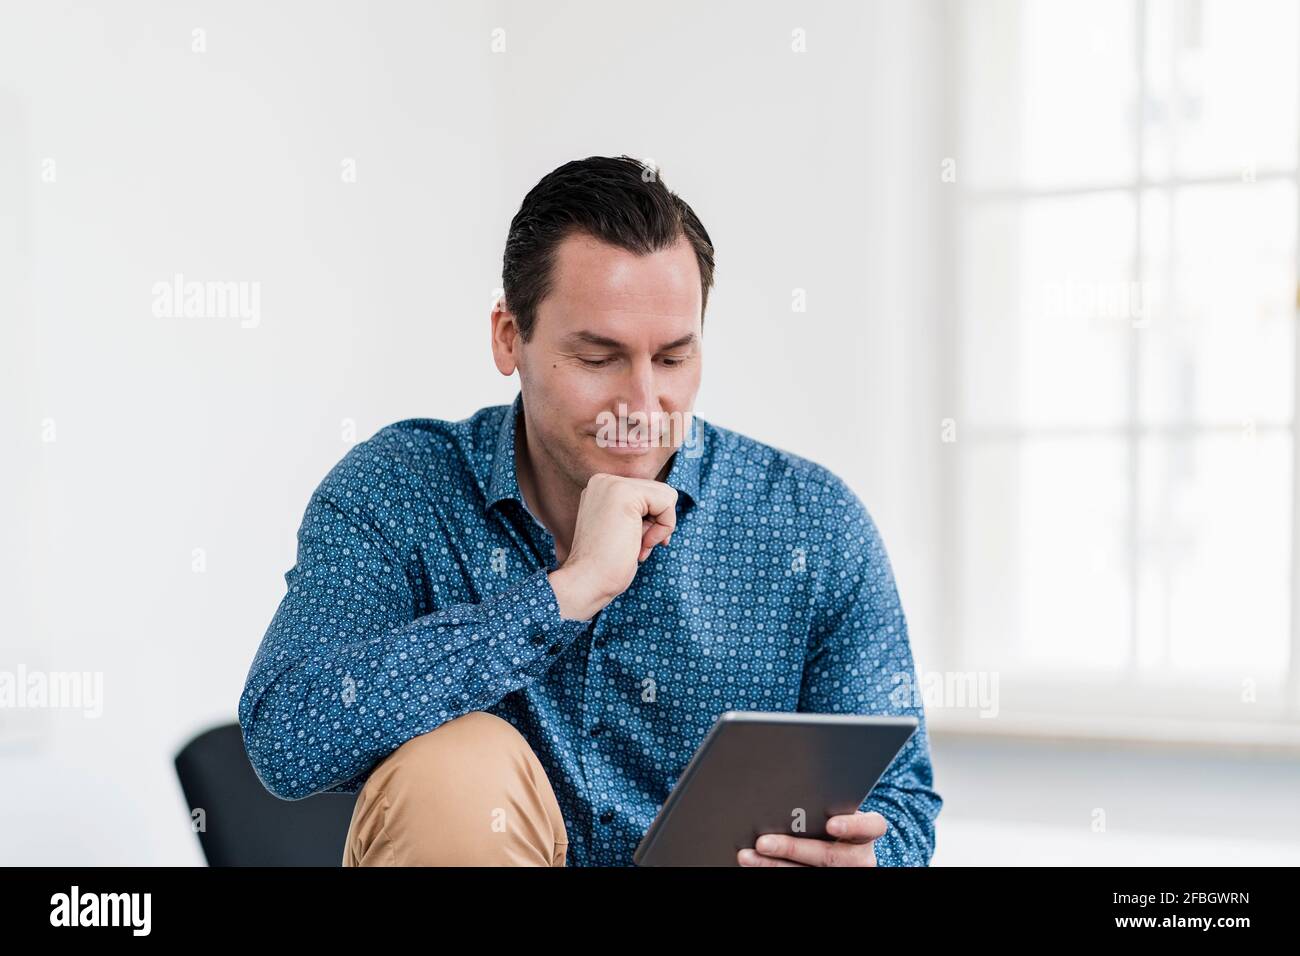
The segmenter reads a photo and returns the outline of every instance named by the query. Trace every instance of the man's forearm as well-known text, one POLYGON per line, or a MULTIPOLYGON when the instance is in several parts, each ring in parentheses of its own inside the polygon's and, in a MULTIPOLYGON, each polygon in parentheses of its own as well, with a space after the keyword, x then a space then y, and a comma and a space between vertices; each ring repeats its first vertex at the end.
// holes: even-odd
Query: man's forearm
POLYGON ((508 589, 477 604, 456 604, 377 634, 331 643, 298 619, 289 606, 282 607, 268 632, 268 647, 250 676, 238 706, 248 756, 267 789, 284 799, 299 799, 348 781, 405 741, 469 711, 486 709, 542 676, 568 644, 583 630, 584 622, 564 620, 545 572, 537 571, 508 589))

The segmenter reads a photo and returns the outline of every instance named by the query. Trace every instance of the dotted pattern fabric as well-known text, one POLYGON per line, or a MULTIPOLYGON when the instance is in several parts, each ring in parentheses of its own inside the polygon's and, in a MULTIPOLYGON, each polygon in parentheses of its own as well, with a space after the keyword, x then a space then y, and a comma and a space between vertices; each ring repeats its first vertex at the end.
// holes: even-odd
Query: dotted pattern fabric
POLYGON ((546 574, 557 566, 553 538, 525 507, 516 479, 513 444, 523 394, 510 405, 490 406, 459 422, 415 418, 391 424, 349 451, 313 492, 299 529, 297 562, 285 575, 287 590, 254 657, 237 709, 247 752, 260 781, 276 796, 294 801, 321 792, 358 792, 376 764, 404 742, 474 709, 508 719, 530 743, 548 774, 569 831, 569 866, 626 866, 679 775, 719 715, 727 710, 916 715, 921 725, 861 806, 884 815, 889 830, 874 844, 879 865, 929 865, 942 798, 935 792, 923 707, 900 686, 917 686, 906 624, 886 551, 867 509, 844 482, 822 466, 695 417, 700 444, 676 453, 666 482, 678 491, 678 525, 670 546, 655 548, 628 589, 588 622, 562 619, 546 574))

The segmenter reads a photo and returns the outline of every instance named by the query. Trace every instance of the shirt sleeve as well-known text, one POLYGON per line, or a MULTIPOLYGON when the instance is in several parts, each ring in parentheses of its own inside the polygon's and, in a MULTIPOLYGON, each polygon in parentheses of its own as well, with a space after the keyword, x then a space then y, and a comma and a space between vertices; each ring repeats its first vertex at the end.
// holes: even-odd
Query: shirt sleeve
POLYGON ((836 478, 829 492, 832 500, 825 520, 828 528, 834 529, 835 557, 822 553, 820 561, 808 560, 818 573, 815 604, 800 694, 799 711, 918 717, 917 729, 858 809, 881 813, 889 828, 874 844, 878 866, 928 866, 935 846, 935 822, 943 801, 933 787, 933 774, 923 705, 918 696, 906 691, 917 686, 906 621, 888 557, 872 518, 854 492, 836 478))
POLYGON ((359 789, 359 777, 403 743, 471 710, 483 710, 539 678, 589 622, 563 619, 546 569, 539 569, 478 603, 453 604, 421 616, 401 556, 360 509, 343 510, 327 493, 328 479, 312 496, 299 530, 297 562, 285 575, 287 589, 254 658, 237 708, 244 744, 255 773, 270 792, 283 799, 300 799, 320 792, 359 789))

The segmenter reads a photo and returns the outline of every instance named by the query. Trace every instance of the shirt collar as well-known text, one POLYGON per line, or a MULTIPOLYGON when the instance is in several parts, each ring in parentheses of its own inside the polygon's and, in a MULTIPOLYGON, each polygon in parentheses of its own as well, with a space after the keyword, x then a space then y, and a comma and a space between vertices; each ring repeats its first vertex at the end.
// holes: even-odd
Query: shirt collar
MULTIPOLYGON (((523 414, 522 391, 506 409, 498 430, 487 490, 487 506, 489 510, 499 502, 508 499, 513 499, 524 505, 517 478, 515 455, 515 437, 518 418, 523 414)), ((698 501, 700 493, 700 475, 707 424, 697 416, 693 416, 691 428, 673 457, 671 466, 665 482, 679 493, 679 505, 683 496, 693 505, 698 501)))

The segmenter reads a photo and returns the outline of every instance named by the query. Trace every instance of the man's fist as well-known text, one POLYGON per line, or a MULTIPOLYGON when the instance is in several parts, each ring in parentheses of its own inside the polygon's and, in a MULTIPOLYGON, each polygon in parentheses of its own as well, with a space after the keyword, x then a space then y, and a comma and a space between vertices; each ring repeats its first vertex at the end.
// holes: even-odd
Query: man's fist
POLYGON ((548 576, 559 602, 561 617, 573 620, 587 620, 631 585, 639 565, 657 545, 667 542, 675 528, 677 491, 663 482, 599 473, 592 475, 581 494, 571 549, 562 566, 548 576))

